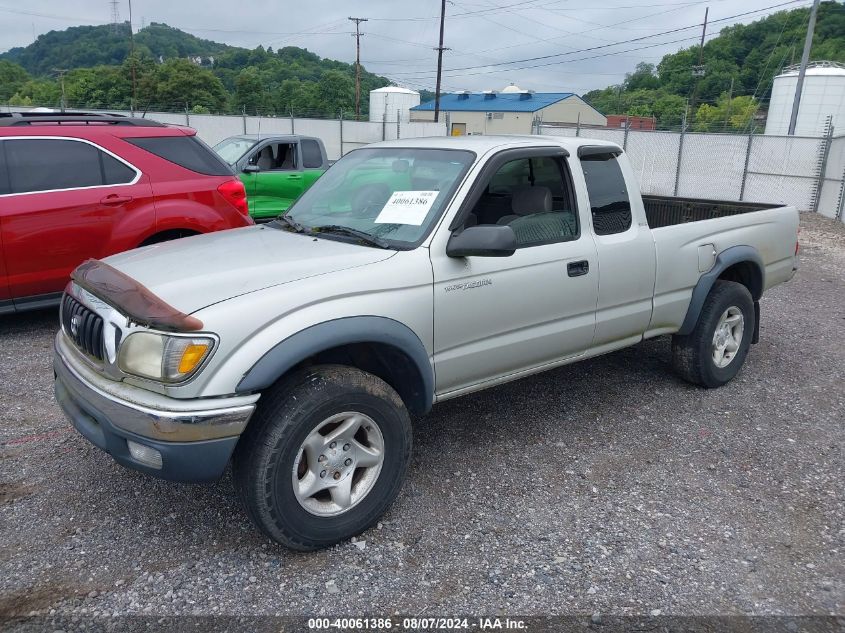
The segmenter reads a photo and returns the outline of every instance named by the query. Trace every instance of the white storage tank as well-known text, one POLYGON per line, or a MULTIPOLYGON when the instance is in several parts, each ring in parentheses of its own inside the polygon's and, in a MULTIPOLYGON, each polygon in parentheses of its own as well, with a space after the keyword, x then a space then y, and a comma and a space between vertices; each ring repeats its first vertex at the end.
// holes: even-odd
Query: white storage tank
POLYGON ((397 116, 397 110, 401 121, 406 122, 410 119, 409 109, 420 104, 420 94, 416 91, 396 86, 388 86, 370 91, 369 120, 375 122, 381 122, 385 120, 389 122, 396 122, 397 116))
MULTIPOLYGON (((828 115, 833 117, 832 122, 837 131, 845 131, 845 65, 835 62, 822 62, 809 63, 805 76, 795 132, 799 136, 821 136, 825 131, 825 125, 828 115)), ((798 66, 790 66, 774 79, 765 131, 766 135, 787 135, 798 76, 798 66)))

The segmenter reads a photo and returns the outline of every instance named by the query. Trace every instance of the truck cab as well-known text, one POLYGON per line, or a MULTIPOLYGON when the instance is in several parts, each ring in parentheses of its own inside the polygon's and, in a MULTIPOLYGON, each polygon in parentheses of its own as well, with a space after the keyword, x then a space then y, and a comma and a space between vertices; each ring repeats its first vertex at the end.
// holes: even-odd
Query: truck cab
POLYGON ((293 202, 319 178, 329 165, 324 145, 319 138, 297 135, 241 135, 224 139, 213 148, 233 169, 245 186, 250 214, 256 221, 267 221, 286 211, 293 202))

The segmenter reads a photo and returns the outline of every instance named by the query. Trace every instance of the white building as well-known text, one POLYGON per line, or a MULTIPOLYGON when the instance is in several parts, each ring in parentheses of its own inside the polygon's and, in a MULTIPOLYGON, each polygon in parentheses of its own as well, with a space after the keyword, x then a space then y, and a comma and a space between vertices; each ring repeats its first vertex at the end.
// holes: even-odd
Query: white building
MULTIPOLYGON (((832 115, 832 123, 838 132, 845 132, 845 65, 834 62, 811 62, 807 69, 802 90, 795 132, 799 136, 818 136, 824 133, 827 117, 832 115)), ((798 76, 798 66, 790 66, 774 79, 765 131, 766 135, 786 135, 788 131, 798 76)))
POLYGON ((420 104, 420 94, 416 91, 396 86, 388 86, 370 91, 369 120, 373 122, 381 122, 385 121, 396 122, 398 112, 399 120, 405 122, 409 121, 409 112, 411 108, 420 104))

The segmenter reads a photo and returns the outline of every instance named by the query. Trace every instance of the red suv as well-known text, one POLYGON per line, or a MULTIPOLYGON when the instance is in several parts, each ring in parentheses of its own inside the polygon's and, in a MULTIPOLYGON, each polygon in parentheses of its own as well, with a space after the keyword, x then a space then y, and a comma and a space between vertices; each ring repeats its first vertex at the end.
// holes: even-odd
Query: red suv
POLYGON ((191 128, 165 125, 150 120, 113 115, 18 113, 0 115, 0 314, 57 304, 70 272, 87 258, 100 258, 122 251, 183 236, 251 225, 244 189, 227 164, 202 142, 191 128))

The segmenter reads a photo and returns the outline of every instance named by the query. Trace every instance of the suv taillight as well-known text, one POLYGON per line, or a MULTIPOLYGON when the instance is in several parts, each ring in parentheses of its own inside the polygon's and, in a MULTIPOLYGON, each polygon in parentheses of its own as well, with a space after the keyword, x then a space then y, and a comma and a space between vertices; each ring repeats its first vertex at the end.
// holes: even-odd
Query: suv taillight
POLYGON ((243 215, 248 216, 249 212, 245 188, 242 182, 236 178, 222 183, 217 189, 219 193, 243 215))

